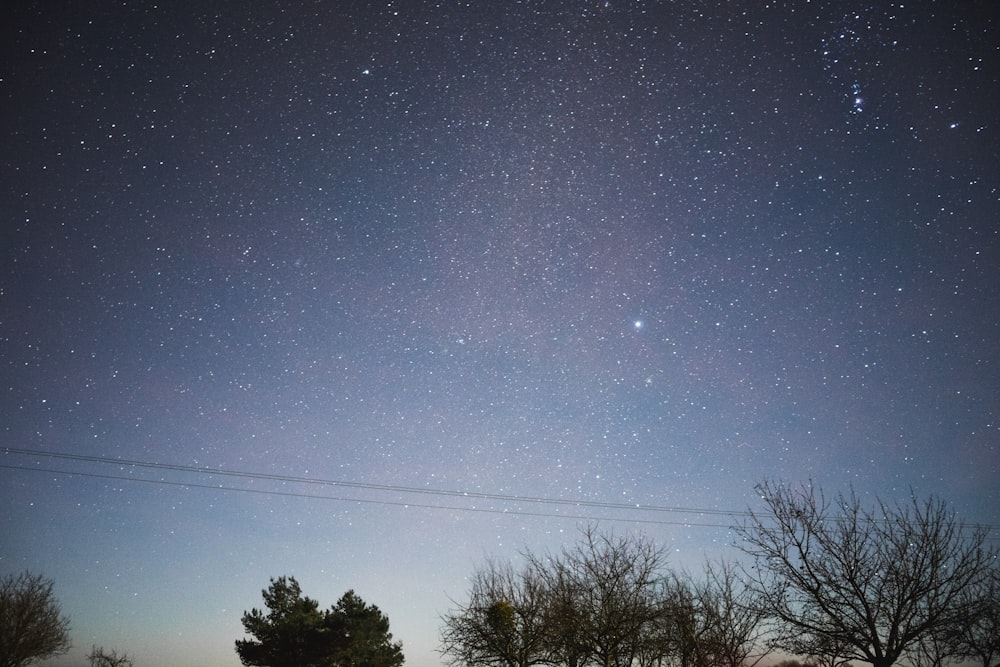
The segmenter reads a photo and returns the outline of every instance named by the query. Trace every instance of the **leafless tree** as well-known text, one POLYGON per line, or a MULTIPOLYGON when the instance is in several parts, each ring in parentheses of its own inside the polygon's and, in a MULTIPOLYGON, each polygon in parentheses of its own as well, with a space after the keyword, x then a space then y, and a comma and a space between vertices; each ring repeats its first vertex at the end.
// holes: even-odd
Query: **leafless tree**
POLYGON ((511 565, 489 562, 473 576, 469 602, 442 616, 441 651, 451 665, 470 667, 527 667, 548 661, 546 650, 546 597, 545 582, 531 563, 516 572, 511 565))
POLYGON ((819 663, 815 662, 810 659, 802 660, 795 658, 789 658, 781 661, 776 664, 775 667, 819 667, 819 663))
POLYGON ((654 625, 660 610, 656 597, 662 581, 663 552, 643 536, 628 535, 620 536, 600 532, 594 527, 586 527, 578 543, 557 555, 533 559, 539 570, 545 574, 549 591, 560 607, 550 609, 558 612, 551 625, 566 632, 568 636, 555 635, 555 642, 571 649, 574 654, 568 664, 579 663, 583 657, 599 667, 629 667, 645 652, 650 630, 654 625))
POLYGON ((850 660, 842 656, 852 653, 848 645, 843 642, 828 642, 820 642, 813 646, 813 651, 808 657, 808 662, 815 667, 849 667, 851 664, 850 660))
POLYGON ((52 592, 53 582, 40 575, 24 572, 18 575, 8 575, 0 581, 0 667, 20 667, 42 659, 66 653, 71 645, 69 634, 69 620, 61 614, 60 607, 52 592))
POLYGON ((668 587, 659 623, 665 627, 664 658, 681 667, 753 667, 767 655, 765 636, 765 614, 755 592, 741 580, 739 568, 724 559, 716 563, 706 561, 701 578, 675 574, 668 587))
POLYGON ((944 640, 955 657, 977 661, 984 667, 990 667, 1000 660, 1000 562, 994 561, 985 574, 976 583, 965 588, 962 592, 962 603, 970 612, 969 619, 947 632, 944 640))
POLYGON ((961 591, 978 580, 995 555, 984 546, 985 531, 967 528, 948 511, 943 501, 932 499, 922 502, 913 497, 909 504, 891 505, 876 499, 873 509, 864 509, 855 494, 839 495, 832 504, 810 485, 797 488, 766 482, 756 487, 767 511, 751 510, 749 520, 739 529, 741 549, 755 560, 748 572, 750 582, 776 622, 772 627, 779 647, 796 654, 819 655, 836 646, 839 658, 871 663, 875 667, 889 667, 920 639, 967 619, 967 611, 961 604, 961 591))
POLYGON ((696 583, 688 576, 674 573, 664 587, 660 614, 656 623, 655 635, 663 638, 653 647, 655 656, 662 662, 679 667, 710 667, 713 662, 710 649, 711 637, 715 630, 712 624, 713 619, 702 613, 696 583))
POLYGON ((584 585, 568 567, 552 566, 551 560, 539 558, 529 554, 532 565, 543 578, 546 588, 545 623, 545 643, 547 652, 553 663, 573 667, 583 667, 591 660, 592 645, 588 630, 583 621, 586 611, 586 601, 584 585))
POLYGON ((904 653, 906 661, 912 667, 944 667, 952 656, 952 652, 945 639, 941 634, 926 634, 917 639, 904 653))
POLYGON ((708 653, 713 656, 712 664, 716 667, 753 667, 766 656, 764 637, 766 614, 758 593, 743 582, 736 567, 728 561, 723 560, 715 564, 707 562, 704 569, 704 579, 695 586, 699 609, 704 618, 702 624, 707 630, 708 653))
POLYGON ((118 654, 117 650, 113 649, 109 652, 102 647, 93 646, 88 658, 91 667, 133 667, 133 660, 126 653, 118 654))

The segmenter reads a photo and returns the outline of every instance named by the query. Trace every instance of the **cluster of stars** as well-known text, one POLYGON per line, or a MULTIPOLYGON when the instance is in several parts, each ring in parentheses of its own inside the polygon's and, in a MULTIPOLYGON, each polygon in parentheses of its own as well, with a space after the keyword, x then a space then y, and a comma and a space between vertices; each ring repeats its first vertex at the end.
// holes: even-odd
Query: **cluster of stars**
MULTIPOLYGON (((856 8, 598 1, 587 3, 331 3, 298 7, 80 6, 62 15, 38 3, 13 9, 12 66, 0 74, 9 98, 1 205, 13 222, 4 239, 6 439, 21 446, 104 457, 362 482, 387 489, 339 487, 339 501, 310 502, 262 474, 246 484, 273 496, 137 483, 65 476, 6 471, 0 498, 11 509, 2 533, 18 536, 8 562, 47 569, 80 600, 122 573, 128 589, 148 585, 151 570, 172 586, 209 582, 191 604, 167 595, 165 627, 196 618, 196 632, 226 639, 213 664, 232 664, 232 618, 204 618, 204 607, 239 608, 284 568, 327 579, 330 563, 388 612, 414 667, 438 664, 428 606, 449 604, 425 591, 460 592, 467 566, 493 546, 556 539, 573 521, 567 508, 514 520, 512 502, 463 499, 460 492, 740 510, 761 478, 815 479, 834 491, 851 484, 865 493, 907 488, 947 494, 976 520, 995 521, 996 416, 998 319, 995 161, 993 24, 953 8, 890 3, 856 8), (450 504, 401 496, 395 487, 456 492, 450 504)), ((655 525, 656 539, 684 545, 685 555, 719 547, 720 534, 655 525)), ((107 608, 81 624, 81 636, 104 636, 107 608)), ((148 612, 115 596, 113 585, 106 598, 131 620, 148 612)), ((175 664, 205 664, 200 654, 175 664)))

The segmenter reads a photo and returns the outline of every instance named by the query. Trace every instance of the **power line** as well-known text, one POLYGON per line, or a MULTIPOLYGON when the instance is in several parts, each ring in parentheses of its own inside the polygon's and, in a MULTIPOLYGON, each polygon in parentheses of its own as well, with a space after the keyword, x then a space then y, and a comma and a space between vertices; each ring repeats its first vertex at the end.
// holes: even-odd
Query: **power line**
POLYGON ((307 477, 190 466, 77 454, 5 447, 3 451, 7 453, 112 465, 163 470, 249 479, 274 481, 404 493, 501 501, 505 502, 560 505, 606 509, 712 515, 732 517, 740 516, 749 517, 748 512, 621 503, 525 496, 467 491, 460 491, 346 481, 307 477))
POLYGON ((268 490, 153 479, 95 473, 3 464, 0 464, 1 468, 104 479, 117 480, 187 488, 197 488, 218 491, 231 491, 264 495, 371 504, 409 508, 460 511, 508 515, 595 521, 616 521, 643 524, 666 525, 675 525, 689 527, 704 527, 730 529, 731 525, 635 518, 607 517, 561 514, 550 512, 533 512, 521 510, 437 505, 361 498, 341 497, 293 492, 268 490))
MULTIPOLYGON (((110 465, 215 476, 357 489, 361 490, 492 501, 638 512, 697 514, 733 518, 751 518, 752 512, 711 509, 607 502, 439 489, 370 483, 182 465, 21 448, 3 447, 3 453, 25 456, 31 456, 105 465, 110 465)), ((206 484, 77 471, 49 469, 35 466, 0 464, 0 468, 13 469, 173 486, 347 502, 416 508, 597 521, 623 521, 633 523, 733 529, 734 524, 725 524, 643 518, 602 517, 549 512, 431 504, 357 497, 335 496, 206 484)), ((997 524, 972 523, 965 527, 992 530, 1000 528, 997 524)), ((987 536, 988 540, 1000 540, 1000 537, 987 536)))

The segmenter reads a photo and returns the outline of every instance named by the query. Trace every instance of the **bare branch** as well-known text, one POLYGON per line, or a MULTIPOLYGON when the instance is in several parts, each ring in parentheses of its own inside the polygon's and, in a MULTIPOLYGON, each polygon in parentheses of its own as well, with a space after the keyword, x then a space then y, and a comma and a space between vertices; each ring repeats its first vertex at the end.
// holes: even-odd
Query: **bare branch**
POLYGON ((831 504, 813 486, 790 487, 766 482, 757 487, 767 511, 750 511, 750 519, 739 529, 741 549, 755 560, 749 572, 753 587, 771 614, 777 646, 793 653, 867 662, 876 667, 888 667, 919 641, 968 618, 968 610, 961 602, 961 591, 979 579, 995 554, 984 547, 985 533, 981 530, 968 531, 937 498, 922 502, 914 498, 906 505, 889 505, 877 500, 873 509, 864 509, 855 494, 839 495, 831 504))

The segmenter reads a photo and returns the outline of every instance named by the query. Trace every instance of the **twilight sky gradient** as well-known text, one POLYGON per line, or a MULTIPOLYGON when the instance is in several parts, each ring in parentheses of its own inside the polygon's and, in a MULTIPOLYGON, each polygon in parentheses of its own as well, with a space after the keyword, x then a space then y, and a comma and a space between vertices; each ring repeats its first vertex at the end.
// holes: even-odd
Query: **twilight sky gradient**
POLYGON ((615 531, 641 530, 668 549, 675 567, 696 567, 705 555, 733 554, 730 514, 754 506, 753 485, 767 476, 895 499, 939 493, 968 521, 1000 525, 1000 28, 992 2, 697 2, 693 1, 267 2, 122 2, 13 4, 2 28, 0 353, 2 357, 0 575, 28 569, 50 576, 73 626, 74 650, 51 665, 79 665, 92 644, 128 651, 140 667, 236 666, 241 612, 257 604, 270 576, 295 575, 306 593, 328 607, 349 587, 387 613, 411 667, 435 667, 439 614, 467 592, 466 578, 484 560, 568 544, 586 516, 615 531))

